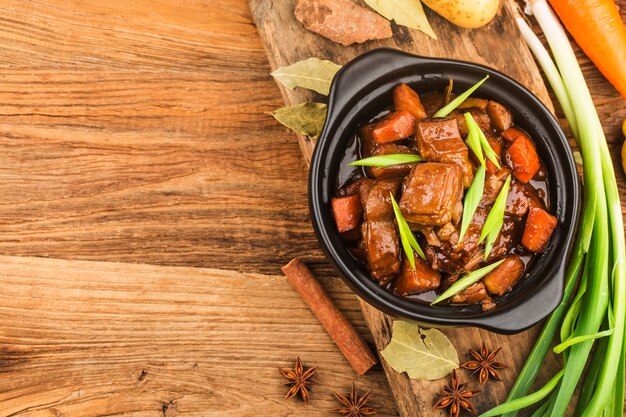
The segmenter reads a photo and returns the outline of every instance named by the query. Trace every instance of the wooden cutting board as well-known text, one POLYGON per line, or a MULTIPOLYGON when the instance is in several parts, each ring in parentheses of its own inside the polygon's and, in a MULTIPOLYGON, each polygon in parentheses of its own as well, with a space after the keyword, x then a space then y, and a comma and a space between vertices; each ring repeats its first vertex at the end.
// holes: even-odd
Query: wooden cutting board
MULTIPOLYGON (((344 47, 306 30, 293 16, 296 0, 250 0, 252 14, 264 44, 272 70, 311 57, 323 58, 342 64, 367 51, 379 47, 392 47, 420 55, 453 58, 472 61, 493 67, 518 80, 536 94, 549 108, 553 107, 539 71, 530 52, 521 38, 513 19, 514 0, 505 0, 497 17, 486 27, 474 31, 456 27, 434 13, 427 11, 430 22, 440 40, 433 40, 419 31, 392 24, 394 35, 391 39, 344 47)), ((453 329, 444 330, 457 348, 461 362, 468 360, 468 348, 479 349, 482 341, 490 348, 503 347, 499 358, 509 366, 501 373, 505 382, 490 382, 485 385, 484 391, 474 402, 479 411, 484 411, 505 399, 532 346, 539 328, 535 328, 514 336, 504 336, 473 328, 453 329)), ((416 381, 394 371, 383 360, 383 365, 396 400, 401 416, 420 416, 445 415, 443 411, 433 410, 432 405, 447 379, 436 381, 416 381)), ((392 319, 361 300, 362 309, 379 351, 385 347, 390 340, 392 319)), ((289 90, 279 85, 286 104, 291 105, 314 100, 321 101, 325 98, 305 89, 289 90)), ((559 364, 556 356, 549 356, 538 381, 543 383, 559 364)), ((298 138, 308 164, 315 144, 305 137, 298 138)), ((477 389, 477 379, 464 372, 462 378, 471 380, 477 389)))

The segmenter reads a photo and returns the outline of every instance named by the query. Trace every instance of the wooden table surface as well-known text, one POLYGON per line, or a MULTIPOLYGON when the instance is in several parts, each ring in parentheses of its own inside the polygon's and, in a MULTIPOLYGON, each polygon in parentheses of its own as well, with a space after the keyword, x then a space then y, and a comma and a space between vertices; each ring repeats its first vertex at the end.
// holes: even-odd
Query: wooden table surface
MULTIPOLYGON (((358 378, 311 313, 280 274, 279 267, 296 255, 309 264, 356 328, 370 340, 356 298, 330 269, 317 245, 308 216, 306 200, 306 169, 295 137, 263 113, 283 105, 248 8, 248 0, 136 0, 130 1, 74 0, 37 1, 3 0, 0 8, 0 256, 0 416, 323 416, 335 407, 331 391, 347 391, 354 380, 362 389, 371 389, 381 417, 398 415, 380 367, 358 378), (321 367, 310 405, 283 400, 284 388, 277 368, 289 366, 297 357, 321 367)), ((626 104, 582 55, 581 59, 616 158, 621 144, 619 125, 626 116, 626 104)))

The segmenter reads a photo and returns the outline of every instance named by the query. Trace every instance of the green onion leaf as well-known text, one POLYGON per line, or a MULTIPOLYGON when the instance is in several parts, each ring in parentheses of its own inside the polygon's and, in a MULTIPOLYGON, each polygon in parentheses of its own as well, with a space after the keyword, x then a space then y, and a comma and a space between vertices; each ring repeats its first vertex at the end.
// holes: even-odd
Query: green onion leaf
MULTIPOLYGON (((476 136, 478 141, 479 141, 480 145, 488 159, 499 169, 501 169, 498 156, 489 143, 484 133, 476 122, 472 116, 469 112, 464 114, 466 122, 468 129, 468 142, 471 136, 476 136)), ((470 147, 475 153, 476 153, 475 149, 470 147)), ((483 163, 480 157, 479 156, 479 160, 483 163)), ((473 139, 474 141, 477 139, 473 139)))
POLYGON ((485 167, 481 165, 476 172, 475 176, 464 198, 464 205, 461 228, 458 242, 461 243, 470 224, 476 210, 483 196, 485 176, 485 167))
POLYGON ((482 147, 488 159, 499 169, 502 169, 499 161, 499 157, 493 149, 489 143, 483 131, 476 124, 476 128, 478 132, 478 136, 482 147))
POLYGON ((451 286, 434 301, 430 304, 432 305, 436 304, 453 296, 478 281, 492 271, 505 260, 501 260, 477 270, 471 272, 460 279, 451 286))
POLYGON ((489 74, 481 80, 475 84, 467 90, 458 96, 453 100, 435 113, 433 117, 437 118, 440 117, 445 117, 457 107, 464 101, 481 85, 489 78, 489 74))
POLYGON ((503 224, 507 198, 510 186, 511 176, 509 175, 498 195, 486 219, 480 236, 479 243, 487 238, 485 250, 485 260, 486 260, 490 252, 495 241, 499 234, 503 224))
POLYGON ((558 384, 564 374, 564 370, 561 370, 540 389, 535 392, 524 397, 521 397, 514 400, 508 401, 480 415, 479 417, 493 417, 519 410, 530 406, 537 403, 546 397, 558 384))
POLYGON ((554 353, 559 354, 566 350, 568 348, 576 344, 590 340, 594 340, 609 336, 613 334, 614 330, 613 328, 606 330, 591 334, 583 335, 575 337, 571 337, 553 348, 554 353))
POLYGON ((410 229, 409 225, 403 217, 402 220, 404 224, 404 226, 407 231, 407 235, 410 245, 413 249, 421 258, 425 260, 426 258, 424 253, 416 240, 414 235, 410 229))
POLYGON ((415 259, 414 261, 413 249, 424 260, 425 256, 421 248, 417 242, 405 219, 404 219, 392 193, 390 191, 390 195, 394 212, 398 226, 401 242, 404 252, 408 259, 412 269, 415 269, 415 259))
POLYGON ((350 166, 365 166, 384 167, 404 164, 408 163, 412 163, 421 162, 422 160, 421 156, 410 154, 389 154, 387 155, 382 155, 370 157, 354 161, 348 164, 350 166))
POLYGON ((467 146, 471 149, 476 156, 480 162, 481 166, 485 166, 485 161, 481 144, 479 136, 477 130, 480 130, 477 125, 472 116, 468 111, 464 115, 468 129, 468 135, 466 141, 467 146))

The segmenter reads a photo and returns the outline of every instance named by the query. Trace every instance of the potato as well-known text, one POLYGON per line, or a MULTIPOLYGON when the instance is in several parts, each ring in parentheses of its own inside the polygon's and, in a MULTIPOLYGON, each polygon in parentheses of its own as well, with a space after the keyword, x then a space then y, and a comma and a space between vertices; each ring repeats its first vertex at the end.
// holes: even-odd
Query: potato
POLYGON ((500 1, 498 0, 422 0, 426 5, 434 11, 442 16, 454 24, 461 27, 468 28, 476 28, 484 26, 492 20, 497 13, 500 1))

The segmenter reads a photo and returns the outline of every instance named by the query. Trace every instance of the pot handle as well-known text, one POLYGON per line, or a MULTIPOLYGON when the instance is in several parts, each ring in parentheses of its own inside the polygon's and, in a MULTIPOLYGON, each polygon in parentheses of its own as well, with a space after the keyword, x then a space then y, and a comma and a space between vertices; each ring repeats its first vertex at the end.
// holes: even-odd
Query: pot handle
POLYGON ((333 124, 344 108, 350 104, 362 91, 366 90, 369 85, 382 77, 388 76, 397 70, 406 69, 408 65, 414 65, 435 62, 429 58, 415 55, 391 48, 377 48, 366 53, 351 61, 338 71, 332 82, 329 95, 329 108, 324 130, 333 124))

